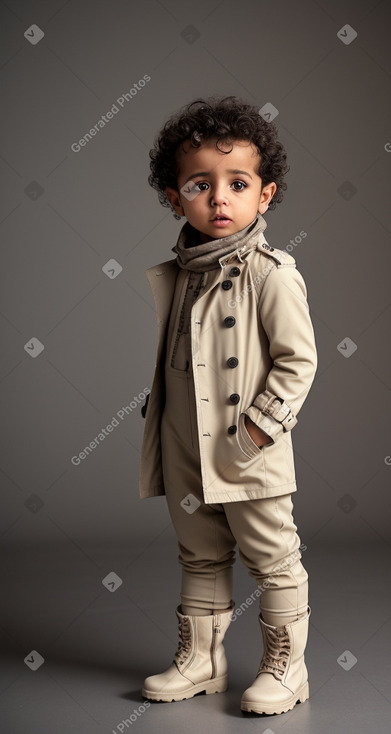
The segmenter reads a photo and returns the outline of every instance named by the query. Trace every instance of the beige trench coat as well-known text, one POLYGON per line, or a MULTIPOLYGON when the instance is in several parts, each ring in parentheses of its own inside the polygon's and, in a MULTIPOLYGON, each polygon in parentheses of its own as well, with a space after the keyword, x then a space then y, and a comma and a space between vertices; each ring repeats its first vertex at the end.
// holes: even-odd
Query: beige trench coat
MULTIPOLYGON (((291 431, 297 422, 297 416, 311 387, 317 368, 317 353, 313 328, 309 313, 306 286, 293 257, 286 252, 269 246, 262 232, 257 233, 255 246, 250 242, 219 260, 220 268, 209 272, 209 279, 204 292, 194 303, 191 313, 192 364, 196 402, 200 459, 204 499, 206 503, 219 503, 275 496, 297 491, 291 431), (273 440, 260 449, 251 438, 244 424, 245 413, 273 440), (236 322, 229 329, 225 318, 232 315, 236 322)), ((165 495, 161 458, 160 423, 165 401, 164 384, 165 339, 176 280, 181 269, 173 258, 145 271, 155 300, 158 329, 157 358, 151 391, 147 399, 139 478, 139 493, 141 498, 165 495)))

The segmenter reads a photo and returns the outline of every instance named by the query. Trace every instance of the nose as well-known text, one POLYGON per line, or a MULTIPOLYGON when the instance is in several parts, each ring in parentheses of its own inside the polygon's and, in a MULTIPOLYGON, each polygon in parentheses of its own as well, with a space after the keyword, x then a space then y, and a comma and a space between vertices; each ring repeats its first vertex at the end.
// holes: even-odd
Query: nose
POLYGON ((223 189, 223 185, 221 185, 212 190, 211 197, 211 204, 214 205, 219 205, 226 204, 228 200, 227 194, 226 193, 223 189))

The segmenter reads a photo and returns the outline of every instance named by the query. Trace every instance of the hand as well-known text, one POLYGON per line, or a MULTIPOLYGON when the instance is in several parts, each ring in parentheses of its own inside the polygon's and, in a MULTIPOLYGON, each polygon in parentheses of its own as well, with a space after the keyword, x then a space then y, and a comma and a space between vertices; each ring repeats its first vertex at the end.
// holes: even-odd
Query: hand
POLYGON ((252 421, 246 413, 245 415, 245 425, 248 432, 253 441, 260 447, 267 444, 273 443, 269 436, 252 421))

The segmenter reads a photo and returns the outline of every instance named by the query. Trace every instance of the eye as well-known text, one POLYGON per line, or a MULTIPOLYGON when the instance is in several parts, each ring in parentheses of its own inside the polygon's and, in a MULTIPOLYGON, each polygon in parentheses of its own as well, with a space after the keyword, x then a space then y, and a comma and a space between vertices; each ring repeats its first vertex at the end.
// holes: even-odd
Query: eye
MULTIPOLYGON (((238 192, 243 191, 246 187, 247 189, 247 184, 241 180, 237 180, 232 183, 232 186, 237 186, 241 187, 233 189, 238 192)), ((201 191, 205 191, 209 188, 209 184, 205 181, 201 181, 194 184, 194 188, 198 188, 200 192, 201 191), (204 187, 206 188, 201 188, 204 187)))
MULTIPOLYGON (((203 181, 195 183, 194 187, 205 186, 203 185, 207 186, 209 185, 205 182, 201 182, 203 181)), ((207 189, 200 189, 200 191, 204 191, 207 189)))

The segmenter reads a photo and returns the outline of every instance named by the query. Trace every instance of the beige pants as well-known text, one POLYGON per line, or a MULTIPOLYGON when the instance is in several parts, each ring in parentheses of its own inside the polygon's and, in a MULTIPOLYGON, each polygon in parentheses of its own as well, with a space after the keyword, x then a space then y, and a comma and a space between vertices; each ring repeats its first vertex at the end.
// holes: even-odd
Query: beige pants
MULTIPOLYGON (((207 614, 215 610, 227 609, 231 605, 236 543, 240 557, 257 583, 261 613, 266 623, 277 626, 293 621, 308 608, 308 575, 301 562, 300 540, 292 514, 293 505, 291 494, 274 497, 209 505, 204 502, 201 478, 194 387, 192 372, 172 368, 167 361, 165 370, 166 402, 161 425, 162 457, 165 488, 169 512, 178 538, 179 554, 178 559, 182 567, 181 603, 183 612, 189 614, 207 614)), ((235 600, 237 608, 246 599, 235 600)))

